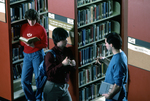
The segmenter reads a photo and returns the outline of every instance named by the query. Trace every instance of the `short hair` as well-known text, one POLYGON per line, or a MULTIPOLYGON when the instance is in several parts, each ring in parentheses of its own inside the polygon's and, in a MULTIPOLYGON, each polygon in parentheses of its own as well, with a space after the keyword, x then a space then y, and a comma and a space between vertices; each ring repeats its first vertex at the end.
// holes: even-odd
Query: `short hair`
POLYGON ((104 37, 106 38, 108 43, 111 44, 112 44, 115 49, 121 49, 122 45, 122 40, 119 34, 118 34, 114 32, 108 34, 104 37))
POLYGON ((38 23, 39 19, 39 16, 36 10, 32 9, 30 9, 26 11, 25 14, 25 18, 31 20, 36 20, 38 23))
POLYGON ((52 36, 54 44, 57 45, 58 42, 62 40, 64 40, 69 36, 68 32, 64 29, 60 27, 58 27, 54 29, 52 33, 52 36))

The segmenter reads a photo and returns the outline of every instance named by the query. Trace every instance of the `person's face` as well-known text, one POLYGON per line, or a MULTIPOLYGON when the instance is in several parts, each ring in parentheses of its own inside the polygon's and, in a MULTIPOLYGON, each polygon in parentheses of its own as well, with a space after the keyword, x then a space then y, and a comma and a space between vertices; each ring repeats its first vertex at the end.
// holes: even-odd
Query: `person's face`
POLYGON ((34 26, 36 22, 36 20, 31 20, 27 19, 28 22, 30 26, 34 26))
POLYGON ((110 44, 108 43, 106 37, 105 39, 105 45, 108 51, 112 51, 112 44, 110 44))
POLYGON ((61 48, 67 47, 66 46, 67 42, 67 38, 64 40, 62 40, 57 43, 57 46, 61 48))

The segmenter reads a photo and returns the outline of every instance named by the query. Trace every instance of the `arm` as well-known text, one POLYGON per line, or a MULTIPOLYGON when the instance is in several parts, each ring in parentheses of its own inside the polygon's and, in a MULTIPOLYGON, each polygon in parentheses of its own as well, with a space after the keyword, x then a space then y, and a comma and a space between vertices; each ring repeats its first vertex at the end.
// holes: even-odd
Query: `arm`
POLYGON ((72 66, 76 66, 76 64, 75 60, 71 60, 67 58, 69 57, 66 57, 62 62, 63 66, 69 66, 67 65, 72 66))
POLYGON ((121 90, 121 87, 115 84, 114 84, 112 89, 111 90, 108 94, 103 94, 101 95, 105 96, 106 99, 112 99, 114 96, 115 95, 121 90))
MULTIPOLYGON (((54 60, 54 57, 52 53, 51 54, 50 52, 46 54, 45 59, 46 70, 48 74, 53 75, 55 75, 57 72, 63 70, 61 69, 66 70, 68 69, 66 68, 71 68, 70 65, 72 65, 71 61, 72 62, 73 61, 67 58, 69 57, 66 57, 63 61, 59 60, 56 61, 58 62, 57 64, 54 60)), ((74 63, 73 63, 74 66, 76 64, 74 63)))
POLYGON ((58 72, 56 71, 59 71, 63 65, 60 61, 59 63, 60 60, 58 60, 59 64, 56 63, 56 61, 54 61, 54 57, 52 53, 48 52, 45 56, 45 62, 46 70, 48 75, 54 75, 58 72))
POLYGON ((104 63, 108 66, 110 62, 110 59, 103 57, 98 57, 100 58, 96 58, 96 65, 97 63, 101 65, 101 63, 104 63))
MULTIPOLYGON (((19 41, 22 46, 29 45, 27 44, 26 43, 19 40, 19 41)), ((20 37, 24 35, 22 35, 23 31, 22 33, 23 29, 23 27, 22 25, 20 32, 20 37)))
POLYGON ((68 49, 67 47, 66 53, 68 57, 70 60, 69 66, 68 66, 70 71, 74 70, 75 69, 76 69, 75 65, 76 67, 76 62, 74 58, 73 54, 70 47, 68 49), (72 69, 72 67, 73 67, 73 68, 72 69))
MULTIPOLYGON (((125 76, 125 68, 123 68, 123 64, 119 61, 117 63, 116 62, 114 66, 113 64, 113 69, 112 67, 111 71, 113 74, 113 80, 114 84, 112 89, 111 90, 108 94, 102 94, 108 99, 112 99, 114 96, 115 95, 121 90, 121 88, 123 85, 124 80, 125 76)), ((117 60, 115 59, 116 60, 112 62, 114 62, 117 60)), ((109 80, 108 78, 107 81, 109 80)))
POLYGON ((36 48, 46 48, 48 46, 48 42, 46 30, 43 28, 43 30, 40 36, 40 42, 35 42, 34 45, 36 48))
POLYGON ((110 59, 106 58, 105 59, 104 57, 103 62, 108 66, 110 62, 110 59))

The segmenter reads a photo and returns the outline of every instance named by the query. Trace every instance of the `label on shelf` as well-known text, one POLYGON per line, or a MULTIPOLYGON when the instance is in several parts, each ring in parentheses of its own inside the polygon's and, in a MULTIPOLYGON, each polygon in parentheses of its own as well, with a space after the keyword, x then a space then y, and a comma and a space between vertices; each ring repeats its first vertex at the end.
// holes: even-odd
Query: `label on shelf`
POLYGON ((55 19, 55 14, 49 13, 48 16, 49 14, 49 18, 55 19))

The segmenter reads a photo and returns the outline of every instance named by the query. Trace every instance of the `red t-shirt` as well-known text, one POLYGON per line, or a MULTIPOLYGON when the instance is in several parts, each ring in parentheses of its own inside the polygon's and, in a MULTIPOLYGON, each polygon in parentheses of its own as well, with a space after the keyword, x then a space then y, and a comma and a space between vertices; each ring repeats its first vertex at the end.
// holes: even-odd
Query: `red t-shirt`
POLYGON ((32 53, 37 51, 43 48, 46 48, 48 46, 47 35, 46 31, 43 26, 42 26, 38 23, 37 22, 34 26, 30 26, 28 23, 24 24, 23 24, 21 28, 20 35, 21 36, 27 38, 37 37, 41 40, 34 43, 34 45, 36 47, 33 48, 29 46, 27 46, 24 42, 20 41, 20 43, 23 47, 24 45, 24 52, 27 53, 32 53))

